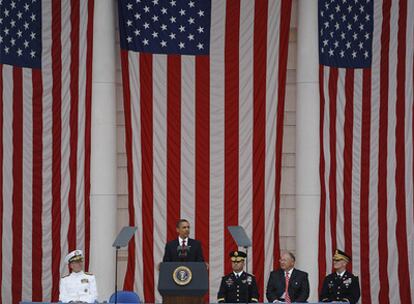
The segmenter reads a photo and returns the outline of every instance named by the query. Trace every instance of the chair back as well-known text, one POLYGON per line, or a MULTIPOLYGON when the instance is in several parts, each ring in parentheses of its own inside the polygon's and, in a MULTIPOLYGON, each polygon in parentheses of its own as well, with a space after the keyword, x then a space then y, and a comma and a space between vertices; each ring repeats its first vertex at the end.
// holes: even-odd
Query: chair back
MULTIPOLYGON (((141 303, 139 296, 134 292, 132 291, 117 291, 116 296, 117 294, 117 303, 141 303)), ((116 293, 112 294, 109 300, 109 303, 115 303, 115 294, 116 293)))

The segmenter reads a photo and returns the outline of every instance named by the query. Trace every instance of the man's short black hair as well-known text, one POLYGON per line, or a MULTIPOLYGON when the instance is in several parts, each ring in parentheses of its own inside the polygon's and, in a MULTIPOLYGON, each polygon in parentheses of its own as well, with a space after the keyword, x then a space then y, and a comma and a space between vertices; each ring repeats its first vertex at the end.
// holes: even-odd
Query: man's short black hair
POLYGON ((185 219, 179 219, 176 224, 176 228, 179 228, 181 223, 185 222, 188 223, 189 223, 189 221, 185 219))

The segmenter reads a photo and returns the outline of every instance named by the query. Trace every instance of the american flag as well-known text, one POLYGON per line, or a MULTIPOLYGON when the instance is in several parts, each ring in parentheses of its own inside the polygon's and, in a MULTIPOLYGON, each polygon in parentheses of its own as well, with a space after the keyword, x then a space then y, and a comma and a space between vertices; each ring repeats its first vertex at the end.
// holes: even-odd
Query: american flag
POLYGON ((252 239, 254 250, 250 251, 249 268, 256 276, 263 300, 264 285, 279 256, 280 193, 283 122, 288 43, 292 2, 288 0, 135 0, 119 0, 119 15, 126 137, 126 148, 128 167, 128 203, 130 224, 138 226, 138 233, 129 250, 124 289, 135 289, 146 302, 160 301, 157 289, 158 273, 157 264, 161 263, 165 242, 176 238, 175 225, 177 218, 187 218, 192 226, 192 236, 202 241, 205 259, 209 262, 210 300, 215 301, 221 277, 231 269, 227 253, 236 248, 227 230, 228 225, 242 225, 252 239))
POLYGON ((321 201, 319 247, 319 265, 320 283, 326 273, 332 270, 332 253, 335 248, 343 249, 352 256, 352 271, 360 276, 362 303, 411 303, 414 299, 414 272, 413 139, 414 11, 414 0, 319 0, 320 80, 321 111, 320 122, 320 152, 321 201))
POLYGON ((0 0, 0 143, 0 235, 0 282, 1 286, 0 303, 17 303, 21 300, 32 301, 54 301, 58 300, 59 278, 68 271, 63 259, 69 250, 84 248, 88 257, 90 230, 89 225, 91 94, 93 13, 94 1, 68 0, 0 0))

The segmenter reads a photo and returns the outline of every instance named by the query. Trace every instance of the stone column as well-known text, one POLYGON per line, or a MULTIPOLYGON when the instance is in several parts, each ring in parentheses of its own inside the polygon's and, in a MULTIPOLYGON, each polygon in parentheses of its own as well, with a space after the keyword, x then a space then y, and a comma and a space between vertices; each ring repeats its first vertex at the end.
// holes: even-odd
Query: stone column
POLYGON ((91 153, 91 241, 90 270, 96 275, 98 287, 99 300, 107 300, 114 289, 115 269, 115 251, 112 244, 116 235, 117 223, 117 156, 116 101, 115 71, 116 55, 115 15, 116 9, 116 1, 110 0, 97 0, 95 4, 94 16, 93 75, 93 93, 91 137, 92 142, 91 153))
POLYGON ((309 273, 311 289, 309 301, 317 301, 318 273, 318 241, 320 194, 319 165, 319 112, 318 49, 318 0, 298 0, 297 74, 296 128, 296 243, 297 267, 309 273))

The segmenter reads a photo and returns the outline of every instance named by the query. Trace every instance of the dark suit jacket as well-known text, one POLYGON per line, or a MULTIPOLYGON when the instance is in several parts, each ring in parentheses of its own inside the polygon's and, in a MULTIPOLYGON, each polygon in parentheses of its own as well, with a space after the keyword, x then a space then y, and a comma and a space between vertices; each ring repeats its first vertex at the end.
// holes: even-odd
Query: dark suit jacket
POLYGON ((187 247, 188 247, 187 256, 179 256, 179 252, 178 248, 180 244, 179 244, 178 238, 168 242, 165 247, 165 254, 164 252, 163 262, 204 262, 202 251, 201 243, 197 240, 189 238, 188 240, 187 247))
MULTIPOLYGON (((309 282, 307 273, 296 269, 293 269, 289 282, 288 291, 290 298, 291 302, 306 302, 309 296, 309 282)), ((273 302, 275 300, 281 300, 281 297, 285 291, 285 276, 283 270, 279 269, 271 272, 267 286, 266 296, 269 302, 273 302)))

